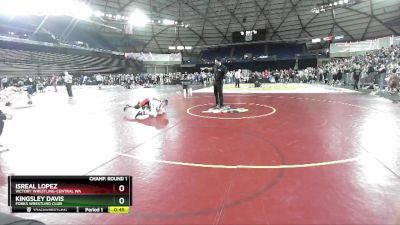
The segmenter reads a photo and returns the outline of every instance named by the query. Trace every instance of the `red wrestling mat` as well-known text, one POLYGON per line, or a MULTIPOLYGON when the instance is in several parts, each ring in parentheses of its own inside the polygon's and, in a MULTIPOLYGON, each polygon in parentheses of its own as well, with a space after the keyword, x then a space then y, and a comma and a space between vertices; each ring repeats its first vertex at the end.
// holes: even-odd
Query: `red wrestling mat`
MULTIPOLYGON (((400 110, 396 105, 372 97, 355 94, 281 94, 225 95, 225 102, 232 107, 249 109, 240 113, 203 113, 212 106, 214 99, 211 94, 195 94, 193 98, 185 99, 175 94, 168 94, 169 103, 165 116, 138 121, 126 119, 120 107, 104 105, 101 112, 94 111, 90 116, 96 118, 96 126, 110 129, 104 138, 90 139, 82 139, 61 129, 57 132, 61 137, 69 135, 82 141, 68 144, 70 156, 64 155, 63 160, 52 166, 39 164, 35 167, 17 163, 13 150, 0 154, 0 201, 7 203, 5 176, 16 171, 39 173, 53 168, 57 173, 69 174, 73 167, 77 174, 102 175, 133 175, 133 206, 129 215, 77 214, 21 214, 22 217, 42 220, 47 224, 220 224, 395 224, 400 222, 398 215, 400 196, 397 192, 400 188, 399 170, 400 156, 398 150, 400 123, 397 116, 400 110), (379 138, 384 131, 386 140, 379 138), (109 114, 101 120, 102 115, 97 113, 109 114), (111 155, 103 156, 108 150, 111 155)), ((42 142, 40 151, 33 154, 19 150, 19 156, 23 153, 41 163, 41 156, 53 161, 61 152, 54 153, 55 148, 42 142)), ((127 97, 114 93, 110 93, 114 102, 127 97)), ((7 213, 8 208, 3 204, 0 208, 2 213, 7 213)), ((76 118, 82 115, 77 113, 76 118)))

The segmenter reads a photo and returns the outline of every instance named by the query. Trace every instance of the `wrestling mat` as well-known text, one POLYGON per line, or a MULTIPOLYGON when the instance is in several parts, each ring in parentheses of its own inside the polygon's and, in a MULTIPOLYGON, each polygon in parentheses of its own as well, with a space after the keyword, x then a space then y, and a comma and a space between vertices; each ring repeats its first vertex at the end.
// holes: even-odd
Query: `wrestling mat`
POLYGON ((239 107, 241 108, 235 108, 228 106, 224 106, 224 107, 217 109, 219 108, 214 108, 214 107, 209 109, 205 111, 202 112, 205 113, 212 113, 216 114, 221 113, 241 113, 248 112, 249 110, 245 108, 239 107))

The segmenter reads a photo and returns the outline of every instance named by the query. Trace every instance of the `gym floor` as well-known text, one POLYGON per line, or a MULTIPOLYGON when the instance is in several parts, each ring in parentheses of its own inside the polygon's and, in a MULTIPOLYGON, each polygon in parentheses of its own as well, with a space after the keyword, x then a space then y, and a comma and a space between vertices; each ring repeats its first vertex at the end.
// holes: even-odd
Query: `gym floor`
POLYGON ((308 93, 231 93, 224 95, 227 106, 247 108, 248 112, 219 114, 203 113, 214 104, 214 95, 208 91, 195 92, 191 98, 183 98, 179 87, 167 87, 151 89, 140 88, 129 90, 118 87, 104 87, 103 91, 92 87, 74 87, 75 103, 68 103, 66 91, 40 93, 33 97, 34 106, 27 107, 25 95, 16 96, 14 106, 6 109, 1 102, 2 110, 13 115, 13 120, 7 121, 0 142, 11 150, 0 153, 0 212, 9 213, 7 205, 7 176, 11 174, 24 175, 133 175, 133 206, 129 215, 93 214, 16 214, 23 218, 40 220, 46 224, 186 224, 247 224, 400 224, 400 107, 388 100, 362 94, 319 87, 328 91, 308 93), (159 96, 170 99, 167 113, 160 117, 137 121, 121 109, 127 103, 133 104, 147 96, 159 96))

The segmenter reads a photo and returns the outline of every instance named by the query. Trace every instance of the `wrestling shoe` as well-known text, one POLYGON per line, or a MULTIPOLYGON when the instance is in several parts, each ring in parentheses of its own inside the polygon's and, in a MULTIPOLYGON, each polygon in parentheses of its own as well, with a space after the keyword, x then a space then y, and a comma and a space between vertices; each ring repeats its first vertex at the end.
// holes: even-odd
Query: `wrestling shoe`
POLYGON ((128 108, 132 107, 130 105, 126 105, 123 110, 125 112, 128 108))
POLYGON ((8 102, 4 105, 7 106, 11 106, 13 104, 10 102, 8 102))
POLYGON ((133 107, 136 109, 140 109, 141 107, 140 106, 140 102, 138 103, 133 107))
POLYGON ((135 117, 136 120, 138 118, 136 117, 143 115, 143 112, 142 111, 138 111, 138 112, 135 117))
POLYGON ((1 146, 0 149, 0 154, 5 152, 9 151, 9 148, 8 148, 1 146))
POLYGON ((28 101, 28 103, 26 104, 32 105, 33 104, 32 101, 28 101))

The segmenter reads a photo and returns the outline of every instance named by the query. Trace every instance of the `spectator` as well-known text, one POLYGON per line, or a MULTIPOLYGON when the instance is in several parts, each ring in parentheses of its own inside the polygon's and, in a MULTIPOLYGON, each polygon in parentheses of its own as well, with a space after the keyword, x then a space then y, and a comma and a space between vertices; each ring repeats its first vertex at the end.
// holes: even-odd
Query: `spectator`
POLYGON ((1 80, 3 90, 4 89, 8 87, 8 79, 6 75, 5 78, 4 76, 1 80))
POLYGON ((70 100, 74 99, 73 98, 72 87, 73 82, 73 78, 68 72, 64 72, 64 80, 68 94, 70 100))
POLYGON ((99 74, 96 75, 96 80, 98 87, 98 89, 102 89, 103 80, 104 80, 103 76, 99 74))
POLYGON ((355 69, 353 71, 354 86, 353 86, 355 90, 359 90, 358 84, 360 79, 361 72, 360 65, 356 64, 355 69))
POLYGON ((236 88, 240 88, 241 71, 241 69, 238 69, 235 73, 235 86, 236 88))
POLYGON ((57 85, 58 79, 56 75, 54 74, 53 74, 50 82, 51 84, 54 88, 55 92, 57 92, 57 85))

